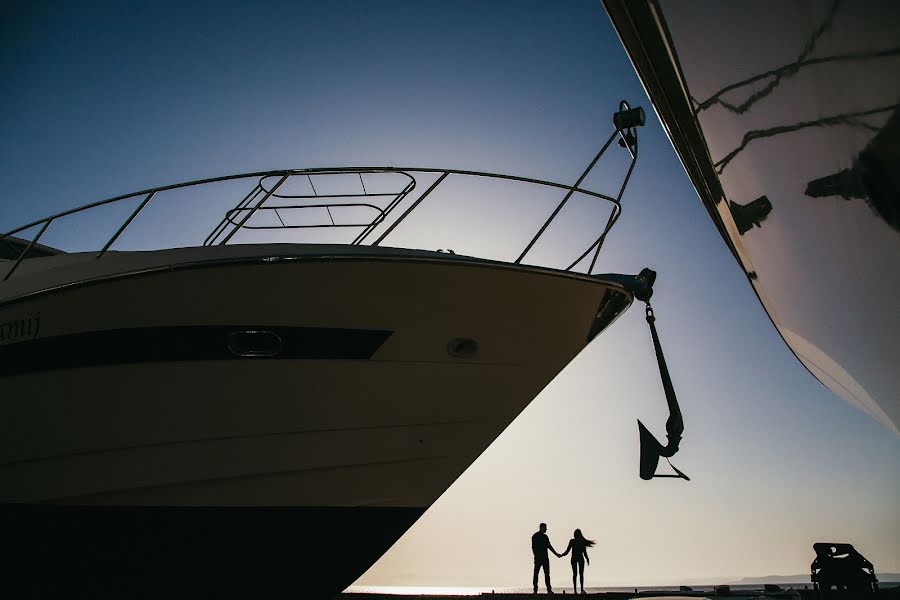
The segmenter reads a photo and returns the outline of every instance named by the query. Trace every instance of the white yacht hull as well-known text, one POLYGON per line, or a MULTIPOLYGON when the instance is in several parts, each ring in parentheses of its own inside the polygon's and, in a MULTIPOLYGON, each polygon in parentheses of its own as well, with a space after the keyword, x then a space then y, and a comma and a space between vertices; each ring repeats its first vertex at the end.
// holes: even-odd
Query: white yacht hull
POLYGON ((430 253, 399 253, 366 248, 367 255, 313 253, 273 256, 245 248, 229 260, 207 259, 206 248, 169 251, 155 267, 149 252, 106 257, 108 273, 85 278, 83 283, 26 291, 0 305, 0 322, 19 323, 19 338, 0 346, 3 397, 0 424, 0 495, 14 521, 24 513, 57 519, 60 513, 35 505, 77 506, 95 516, 100 507, 146 511, 218 507, 222 516, 242 511, 295 511, 309 527, 309 516, 337 509, 317 525, 347 522, 347 513, 377 515, 369 522, 390 522, 366 557, 330 585, 347 585, 407 529, 587 343, 631 303, 631 295, 621 285, 599 278, 430 253), (241 358, 228 349, 231 332, 271 331, 283 341, 279 355, 241 358), (458 352, 459 340, 476 340, 476 353, 458 352), (144 266, 128 273, 135 260, 144 266))

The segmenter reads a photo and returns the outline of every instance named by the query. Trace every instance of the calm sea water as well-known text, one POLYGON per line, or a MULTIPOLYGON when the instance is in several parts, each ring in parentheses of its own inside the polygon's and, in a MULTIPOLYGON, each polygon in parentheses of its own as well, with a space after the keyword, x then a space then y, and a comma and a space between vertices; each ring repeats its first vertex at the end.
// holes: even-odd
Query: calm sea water
MULTIPOLYGON (((425 586, 352 586, 344 592, 349 593, 371 593, 409 595, 477 595, 490 592, 503 593, 528 593, 532 592, 532 587, 447 587, 425 586)), ((679 590, 679 586, 675 586, 613 587, 585 587, 587 593, 650 591, 670 592, 679 590)), ((729 584, 733 591, 748 590, 759 590, 763 588, 762 582, 754 584, 729 584)), ((807 582, 779 583, 782 588, 802 589, 806 586, 812 589, 812 583, 807 582)), ((690 585, 694 591, 712 593, 715 586, 711 585, 690 585)), ((878 582, 881 588, 900 587, 900 582, 878 582)), ((562 588, 557 586, 554 589, 560 596, 564 590, 571 592, 571 588, 562 588)), ((545 591, 541 585, 540 592, 545 591)))
MULTIPOLYGON (((353 586, 345 591, 349 593, 372 593, 414 595, 476 595, 493 591, 497 593, 532 593, 532 587, 447 587, 425 586, 353 586)), ((654 591, 666 592, 679 590, 679 586, 615 587, 588 587, 584 590, 589 593, 615 592, 654 591)), ((748 585, 731 585, 732 590, 750 589, 762 589, 763 584, 752 584, 748 585)), ((712 592, 714 586, 691 586, 694 591, 712 592)), ((804 585, 811 586, 809 582, 797 584, 778 584, 785 588, 791 587, 802 589, 804 585)), ((571 593, 571 588, 564 588, 557 585, 553 589, 560 595, 564 589, 571 593)), ((540 592, 544 591, 543 585, 540 585, 540 592)))

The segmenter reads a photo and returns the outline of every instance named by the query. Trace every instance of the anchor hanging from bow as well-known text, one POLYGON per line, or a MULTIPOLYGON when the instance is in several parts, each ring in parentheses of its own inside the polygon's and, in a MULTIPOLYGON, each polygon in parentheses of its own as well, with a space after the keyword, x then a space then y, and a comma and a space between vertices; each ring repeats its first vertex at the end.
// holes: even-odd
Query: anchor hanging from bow
POLYGON ((656 474, 659 458, 664 456, 667 460, 678 451, 684 428, 683 418, 667 367, 655 325, 655 318, 650 301, 653 291, 652 287, 657 274, 650 269, 644 268, 636 278, 641 284, 633 289, 634 296, 646 304, 646 319, 649 325, 657 358, 660 374, 670 413, 666 423, 667 443, 664 447, 638 419, 640 442, 640 465, 639 472, 641 479, 649 480, 655 477, 664 477, 679 478, 690 481, 689 477, 668 462, 676 474, 656 474))

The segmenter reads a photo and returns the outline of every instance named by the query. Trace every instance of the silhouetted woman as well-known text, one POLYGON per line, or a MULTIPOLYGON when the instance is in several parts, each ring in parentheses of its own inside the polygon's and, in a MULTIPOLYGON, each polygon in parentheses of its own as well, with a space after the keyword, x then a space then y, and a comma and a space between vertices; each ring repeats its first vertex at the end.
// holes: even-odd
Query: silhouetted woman
POLYGON ((574 536, 570 541, 565 551, 561 556, 564 556, 572 551, 571 563, 573 574, 573 585, 574 593, 578 593, 576 582, 576 577, 580 574, 581 593, 584 594, 584 576, 585 560, 589 566, 590 562, 587 552, 587 548, 594 546, 595 542, 584 537, 580 529, 574 530, 574 536))

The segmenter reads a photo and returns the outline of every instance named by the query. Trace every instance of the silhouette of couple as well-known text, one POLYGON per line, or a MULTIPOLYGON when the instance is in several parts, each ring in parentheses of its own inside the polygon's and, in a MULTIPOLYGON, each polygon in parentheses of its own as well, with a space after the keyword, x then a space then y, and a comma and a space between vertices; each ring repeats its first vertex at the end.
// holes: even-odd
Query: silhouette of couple
POLYGON ((572 554, 571 561, 574 593, 577 593, 576 578, 580 574, 581 593, 584 594, 584 574, 585 560, 589 566, 590 562, 587 552, 587 548, 594 546, 595 542, 584 537, 580 529, 576 529, 564 553, 560 554, 553 548, 546 533, 548 526, 544 523, 540 523, 539 531, 532 535, 532 549, 534 558, 533 586, 535 595, 538 590, 538 581, 539 571, 543 568, 546 587, 548 595, 553 593, 550 579, 548 550, 558 557, 566 556, 571 550, 572 554))

